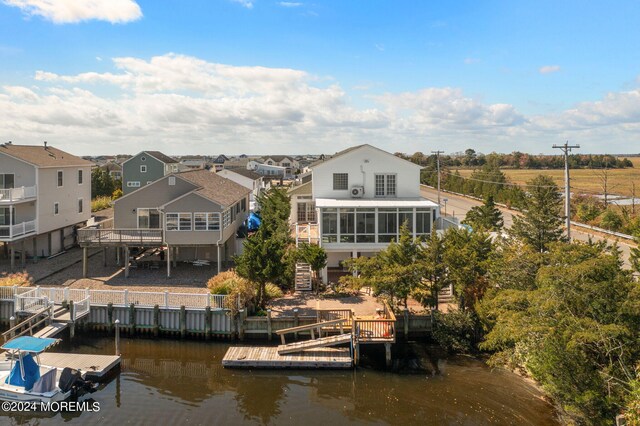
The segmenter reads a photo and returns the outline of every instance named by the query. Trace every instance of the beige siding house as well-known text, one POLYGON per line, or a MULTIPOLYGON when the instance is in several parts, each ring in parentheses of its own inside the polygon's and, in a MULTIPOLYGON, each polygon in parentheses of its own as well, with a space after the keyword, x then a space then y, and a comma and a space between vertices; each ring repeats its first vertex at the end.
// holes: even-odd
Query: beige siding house
POLYGON ((0 145, 0 242, 4 247, 5 254, 10 256, 13 270, 16 250, 20 252, 23 264, 28 256, 35 260, 39 257, 56 254, 75 244, 75 229, 91 218, 91 171, 92 163, 46 144, 39 146, 17 145, 6 143, 0 145))

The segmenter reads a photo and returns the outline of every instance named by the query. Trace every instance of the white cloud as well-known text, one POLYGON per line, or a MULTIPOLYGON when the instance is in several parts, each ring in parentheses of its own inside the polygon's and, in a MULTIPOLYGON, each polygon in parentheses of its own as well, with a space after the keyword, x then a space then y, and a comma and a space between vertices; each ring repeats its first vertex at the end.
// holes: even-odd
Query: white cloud
POLYGON ((299 2, 292 2, 280 1, 282 2, 278 2, 278 5, 283 7, 292 8, 299 7, 303 5, 303 3, 299 2))
POLYGON ((133 0, 4 0, 5 4, 19 8, 26 14, 30 16, 34 15, 39 16, 58 24, 69 23, 75 23, 90 20, 98 20, 107 21, 113 23, 124 23, 137 20, 142 17, 142 12, 138 4, 133 0))
POLYGON ((367 95, 375 90, 373 83, 356 88, 363 101, 356 106, 350 95, 337 83, 296 69, 219 64, 194 57, 171 53, 146 59, 131 57, 114 58, 110 72, 88 72, 66 75, 46 70, 36 71, 32 85, 0 87, 0 109, 3 113, 0 130, 7 140, 25 144, 48 140, 81 155, 96 153, 135 152, 152 147, 170 153, 201 153, 332 152, 357 143, 372 143, 391 151, 412 151, 439 147, 448 151, 456 151, 472 146, 481 151, 511 151, 516 149, 538 152, 548 149, 551 142, 568 139, 580 143, 585 151, 600 152, 605 151, 628 151, 627 141, 638 140, 640 133, 640 90, 611 93, 597 101, 580 103, 558 114, 526 116, 510 104, 485 102, 453 87, 434 87, 408 92, 367 95))
POLYGON ((254 5, 253 2, 253 0, 231 0, 232 2, 237 3, 244 7, 248 9, 252 9, 254 5))
POLYGON ((546 65, 548 66, 543 66, 540 68, 539 69, 539 73, 544 74, 554 73, 560 71, 561 69, 561 67, 557 65, 546 65))

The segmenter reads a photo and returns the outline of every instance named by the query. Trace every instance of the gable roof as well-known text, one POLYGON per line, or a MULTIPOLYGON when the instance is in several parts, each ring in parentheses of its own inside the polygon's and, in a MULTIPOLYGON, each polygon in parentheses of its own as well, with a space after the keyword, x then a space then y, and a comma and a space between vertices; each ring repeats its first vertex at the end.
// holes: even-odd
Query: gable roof
POLYGON ((329 158, 319 160, 314 162, 307 167, 312 168, 325 164, 329 162, 334 159, 338 158, 354 151, 367 147, 373 149, 402 161, 403 161, 417 167, 422 168, 422 167, 412 162, 396 156, 389 152, 383 150, 372 145, 368 144, 360 144, 362 145, 353 146, 338 152, 329 158))
POLYGON ((249 178, 253 180, 257 180, 263 177, 263 176, 251 170, 238 168, 239 169, 222 169, 228 172, 230 172, 235 173, 242 176, 249 178))
POLYGON ((92 166, 94 163, 50 146, 30 145, 17 145, 6 143, 0 145, 0 152, 23 161, 32 165, 39 167, 51 167, 92 166))
POLYGON ((178 163, 178 161, 166 155, 159 151, 143 151, 160 161, 167 164, 174 163, 178 163))
POLYGON ((281 155, 271 155, 267 156, 262 156, 261 158, 264 160, 271 159, 275 161, 276 162, 280 162, 286 158, 287 159, 293 160, 294 158, 293 156, 281 155))
POLYGON ((194 184, 199 187, 194 192, 223 206, 229 206, 233 204, 246 196, 251 190, 241 185, 207 170, 194 170, 172 174, 194 184))

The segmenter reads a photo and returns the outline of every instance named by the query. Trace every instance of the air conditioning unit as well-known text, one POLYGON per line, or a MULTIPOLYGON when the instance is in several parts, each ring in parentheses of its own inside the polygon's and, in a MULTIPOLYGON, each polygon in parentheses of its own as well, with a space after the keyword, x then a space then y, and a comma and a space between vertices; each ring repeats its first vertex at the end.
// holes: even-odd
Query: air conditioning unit
POLYGON ((362 198, 364 194, 364 187, 362 186, 353 186, 351 189, 351 194, 352 198, 362 198))

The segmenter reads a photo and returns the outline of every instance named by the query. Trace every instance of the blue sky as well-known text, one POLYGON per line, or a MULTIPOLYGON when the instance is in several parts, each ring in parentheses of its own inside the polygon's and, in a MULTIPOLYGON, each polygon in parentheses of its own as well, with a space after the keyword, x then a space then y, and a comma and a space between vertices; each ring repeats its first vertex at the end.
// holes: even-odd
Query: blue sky
POLYGON ((205 1, 81 0, 0 0, 0 106, 8 115, 0 124, 5 139, 20 143, 49 142, 81 154, 92 154, 100 143, 102 152, 136 152, 153 145, 170 153, 332 152, 355 143, 369 142, 393 151, 463 150, 551 152, 551 145, 568 139, 583 146, 582 152, 640 152, 640 24, 640 4, 632 1, 589 2, 579 1, 491 1, 481 2, 323 1, 211 0, 205 1))

